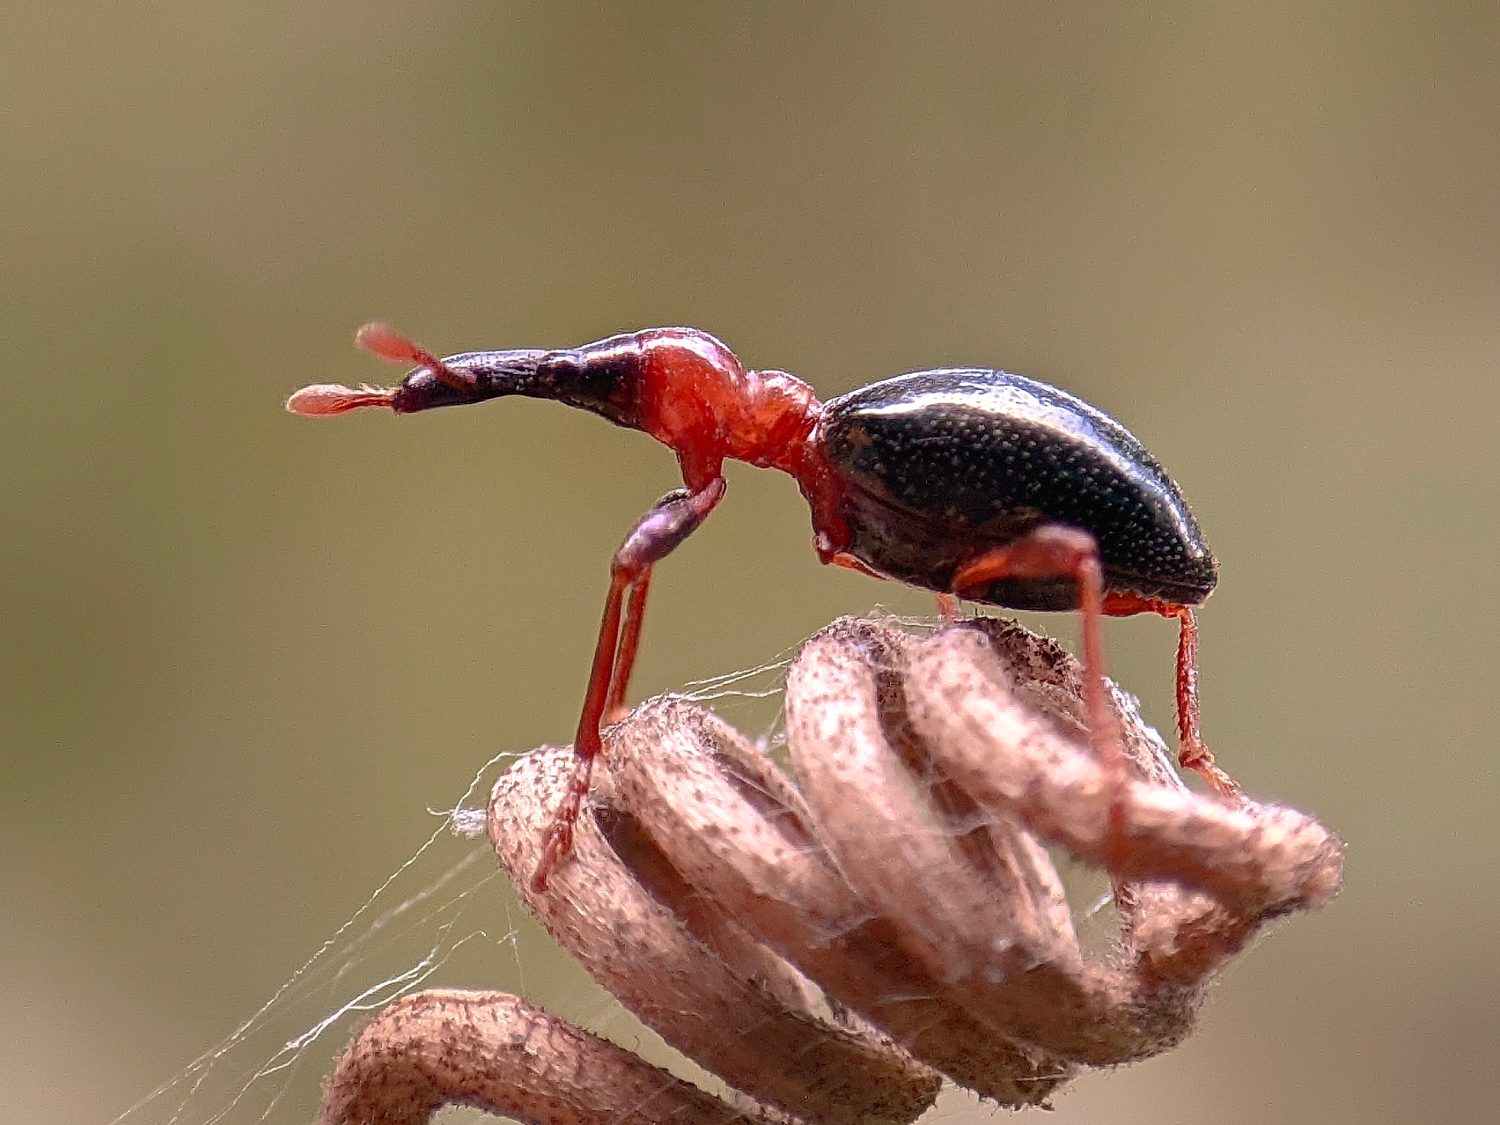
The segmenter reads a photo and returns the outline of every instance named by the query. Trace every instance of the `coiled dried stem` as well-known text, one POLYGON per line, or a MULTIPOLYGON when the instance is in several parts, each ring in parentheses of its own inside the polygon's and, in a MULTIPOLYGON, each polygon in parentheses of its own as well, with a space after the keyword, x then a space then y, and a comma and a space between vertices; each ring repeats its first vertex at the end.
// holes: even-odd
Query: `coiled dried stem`
POLYGON ((325 1125, 410 1125, 447 1102, 478 1106, 533 1122, 758 1121, 844 1123, 914 1122, 948 1078, 1006 1106, 1040 1105, 1080 1068, 1137 1060, 1171 1047, 1189 1033, 1208 979, 1271 918, 1331 900, 1341 881, 1341 843, 1313 819, 1281 806, 1227 803, 1186 789, 1128 699, 1116 692, 1130 773, 1123 792, 1084 738, 1078 666, 1053 644, 1005 621, 972 621, 921 639, 873 622, 842 620, 809 640, 791 669, 787 686, 787 737, 799 788, 743 737, 707 711, 680 699, 650 701, 611 731, 607 766, 571 856, 540 897, 526 889, 544 827, 573 766, 568 749, 542 748, 517 763, 495 786, 488 827, 499 858, 542 923, 601 983, 665 1039, 739 1093, 737 1104, 721 1101, 505 994, 421 993, 396 1002, 362 1031, 329 1081, 325 1125), (1121 940, 1106 960, 1084 955, 1047 844, 1106 869, 1114 884, 1121 940))

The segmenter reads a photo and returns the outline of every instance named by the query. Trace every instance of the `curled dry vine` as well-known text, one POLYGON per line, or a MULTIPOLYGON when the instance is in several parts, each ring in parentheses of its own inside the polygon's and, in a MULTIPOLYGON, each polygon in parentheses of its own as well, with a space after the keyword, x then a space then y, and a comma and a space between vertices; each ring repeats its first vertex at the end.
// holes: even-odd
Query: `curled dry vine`
POLYGON ((1130 774, 1123 788, 1087 746, 1077 664, 1053 644, 1005 621, 969 621, 922 640, 881 624, 845 619, 809 640, 788 674, 787 736, 797 787, 757 748, 711 713, 680 699, 648 702, 612 731, 607 768, 570 858, 541 897, 526 890, 543 829, 572 767, 567 749, 542 748, 517 763, 495 786, 488 824, 498 857, 545 926, 622 1004, 737 1093, 720 1100, 506 993, 422 992, 395 1002, 360 1032, 327 1085, 324 1125, 410 1125, 455 1102, 534 1122, 911 1122, 923 1114, 946 1077, 1004 1106, 1040 1105, 1082 1068, 1114 1065, 1162 1052, 1188 1035, 1209 979, 1273 917, 1328 902, 1340 887, 1342 845, 1324 826, 1295 810, 1261 803, 1235 807, 1181 785, 1157 736, 1117 692, 1130 774), (1085 954, 1047 844, 1106 870, 1113 884, 1121 934, 1107 958, 1085 954))

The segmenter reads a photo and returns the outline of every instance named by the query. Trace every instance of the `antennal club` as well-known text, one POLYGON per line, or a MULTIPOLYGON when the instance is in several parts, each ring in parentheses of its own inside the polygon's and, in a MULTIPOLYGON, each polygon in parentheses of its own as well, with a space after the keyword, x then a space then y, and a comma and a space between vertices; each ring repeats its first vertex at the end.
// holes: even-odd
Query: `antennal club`
POLYGON ((312 417, 337 415, 363 407, 392 407, 395 399, 395 389, 364 385, 354 388, 339 384, 315 384, 300 389, 287 399, 285 406, 290 413, 312 417))
POLYGON ((356 332, 355 340, 357 345, 381 358, 394 363, 414 365, 429 371, 442 383, 455 391, 470 392, 477 386, 477 378, 473 373, 453 368, 387 323, 372 322, 362 325, 356 332))

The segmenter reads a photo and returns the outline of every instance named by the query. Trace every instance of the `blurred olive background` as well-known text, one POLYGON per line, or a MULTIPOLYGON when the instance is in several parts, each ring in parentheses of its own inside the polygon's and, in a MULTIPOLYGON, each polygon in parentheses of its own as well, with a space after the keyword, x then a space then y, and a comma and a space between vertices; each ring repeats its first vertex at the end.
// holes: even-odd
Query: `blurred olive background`
MULTIPOLYGON (((281 398, 305 381, 386 381, 400 374, 350 348, 353 326, 384 317, 436 348, 573 345, 634 327, 687 322, 720 334, 751 366, 790 368, 828 394, 914 367, 984 362, 1062 383, 1126 420, 1183 483, 1223 564, 1222 586, 1203 615, 1205 724, 1219 758, 1253 790, 1318 812, 1349 839, 1348 890, 1332 908, 1278 927, 1216 986, 1197 1037, 1170 1056, 1077 1083, 1052 1122, 1390 1122, 1491 1120, 1500 1029, 1493 703, 1497 352, 1500 20, 1494 4, 515 5, 445 3, 12 6, 0 50, 0 318, 5 340, 3 581, 0 1120, 106 1122, 252 1013, 418 845, 487 757, 571 734, 611 552, 631 521, 675 481, 672 457, 649 440, 551 404, 514 401, 400 421, 371 415, 318 424, 284 415, 281 398)), ((770 659, 841 612, 931 612, 930 598, 816 565, 805 508, 789 480, 736 466, 722 511, 660 572, 636 686, 648 693, 770 659)), ((433 980, 514 989, 612 1020, 525 925, 515 948, 467 949, 433 980)), ((1138 619, 1108 625, 1112 669, 1170 730, 1171 626, 1138 619)), ((306 1121, 348 1021, 316 1045, 271 1120, 306 1121)), ((993 1111, 950 1093, 931 1121, 989 1121, 993 1111)), ((356 992, 334 988, 287 1024, 293 1034, 356 992)), ((1036 620, 1071 644, 1075 620, 1036 620)), ((416 933, 409 962, 438 940, 416 933)))

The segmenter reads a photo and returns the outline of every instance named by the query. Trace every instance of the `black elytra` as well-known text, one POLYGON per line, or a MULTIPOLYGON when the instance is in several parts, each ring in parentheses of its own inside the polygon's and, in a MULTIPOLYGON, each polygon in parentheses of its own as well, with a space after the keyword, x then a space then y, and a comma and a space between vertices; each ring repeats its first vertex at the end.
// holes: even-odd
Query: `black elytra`
MULTIPOLYGON (((1056 387, 1015 374, 980 368, 952 368, 914 372, 878 382, 825 402, 817 436, 829 464, 845 484, 840 506, 851 537, 845 550, 884 575, 939 592, 950 591, 955 570, 987 549, 1003 547, 1044 523, 1062 524, 1088 531, 1097 542, 1105 588, 1184 605, 1200 605, 1217 583, 1217 564, 1180 489, 1146 448, 1114 418, 1056 387)), ((1023 610, 1065 610, 1077 606, 1077 592, 1072 581, 1003 579, 964 594, 973 600, 1023 610)))

